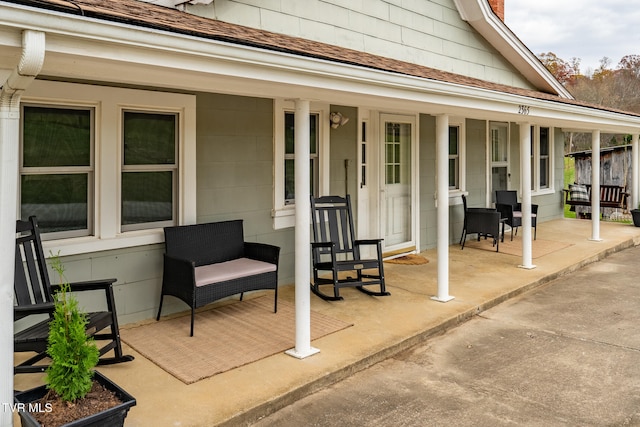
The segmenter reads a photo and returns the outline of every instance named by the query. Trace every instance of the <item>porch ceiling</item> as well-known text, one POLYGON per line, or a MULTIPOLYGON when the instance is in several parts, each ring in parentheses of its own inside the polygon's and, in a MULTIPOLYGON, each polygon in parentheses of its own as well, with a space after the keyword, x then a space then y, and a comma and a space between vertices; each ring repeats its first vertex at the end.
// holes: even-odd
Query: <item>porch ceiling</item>
MULTIPOLYGON (((198 35, 184 29, 170 19, 184 19, 185 13, 160 7, 159 11, 166 17, 162 29, 150 28, 140 13, 122 18, 122 5, 144 5, 144 11, 153 10, 156 6, 130 0, 99 2, 92 0, 78 0, 84 11, 93 10, 92 18, 15 4, 36 1, 0 2, 0 58, 14 59, 18 51, 22 29, 43 30, 47 36, 47 51, 41 76, 72 81, 85 81, 188 92, 213 92, 273 98, 300 98, 393 111, 419 112, 429 114, 446 114, 480 119, 532 123, 587 131, 596 130, 615 133, 637 133, 640 129, 640 115, 587 104, 545 93, 492 83, 340 48, 333 54, 326 45, 191 16, 199 24, 207 23, 208 27, 199 26, 198 35), (223 37, 220 32, 237 30, 223 37), (244 37, 244 44, 237 40, 244 37)), ((67 2, 49 0, 36 3, 57 6, 67 2)))

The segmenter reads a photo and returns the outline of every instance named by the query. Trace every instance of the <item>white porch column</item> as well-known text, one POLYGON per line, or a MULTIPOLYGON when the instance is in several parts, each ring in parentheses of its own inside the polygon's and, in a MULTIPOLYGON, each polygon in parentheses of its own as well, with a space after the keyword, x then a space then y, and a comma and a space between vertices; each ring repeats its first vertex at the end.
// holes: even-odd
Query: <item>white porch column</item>
POLYGON ((527 269, 532 269, 536 267, 532 263, 532 225, 531 214, 532 210, 531 205, 531 189, 532 185, 531 180, 531 123, 519 123, 520 133, 520 151, 521 155, 520 160, 521 173, 522 195, 521 207, 522 217, 522 263, 519 267, 527 269))
POLYGON ((451 301, 454 297, 449 295, 449 184, 449 117, 446 115, 436 116, 436 165, 437 225, 437 296, 433 296, 432 299, 437 301, 444 302, 451 301))
POLYGON ((310 347, 310 242, 311 226, 309 181, 310 183, 310 164, 309 160, 310 142, 310 101, 297 99, 295 103, 295 125, 294 136, 295 144, 294 148, 295 188, 295 275, 295 348, 285 352, 291 356, 302 359, 317 353, 320 350, 310 347))
POLYGON ((597 241, 601 240, 599 235, 600 225, 600 206, 599 202, 600 186, 600 131, 595 129, 592 133, 592 167, 591 190, 591 207, 592 235, 590 240, 597 241))
MULTIPOLYGON (((17 216, 17 198, 20 124, 20 99, 22 94, 42 68, 45 51, 45 33, 27 30, 22 33, 23 52, 19 63, 5 82, 1 82, 0 99, 0 402, 8 404, 13 402, 13 306, 14 302, 13 291, 15 252, 15 227, 17 216)), ((13 422, 13 413, 5 407, 0 412, 0 426, 11 426, 13 422)))
POLYGON ((640 160, 639 146, 639 134, 632 134, 632 177, 631 186, 632 190, 631 199, 629 202, 629 209, 637 209, 640 202, 639 198, 640 194, 640 181, 640 172, 639 167, 640 163, 639 158, 640 160))

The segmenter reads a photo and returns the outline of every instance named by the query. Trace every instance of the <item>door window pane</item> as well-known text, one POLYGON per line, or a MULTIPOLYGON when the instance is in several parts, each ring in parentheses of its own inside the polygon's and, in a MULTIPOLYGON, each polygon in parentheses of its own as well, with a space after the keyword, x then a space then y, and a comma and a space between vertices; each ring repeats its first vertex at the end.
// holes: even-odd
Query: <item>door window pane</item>
POLYGON ((492 162, 505 162, 508 160, 507 141, 507 128, 508 127, 504 126, 497 125, 491 129, 492 157, 492 162))

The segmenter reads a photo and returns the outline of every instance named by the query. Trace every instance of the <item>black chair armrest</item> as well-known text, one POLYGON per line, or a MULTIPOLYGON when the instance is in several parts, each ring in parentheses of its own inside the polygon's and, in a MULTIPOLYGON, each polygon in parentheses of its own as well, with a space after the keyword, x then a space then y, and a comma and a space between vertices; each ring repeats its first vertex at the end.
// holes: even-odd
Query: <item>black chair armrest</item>
POLYGON ((55 306, 53 302, 47 303, 41 303, 33 305, 29 305, 17 306, 14 307, 14 321, 31 315, 40 314, 51 314, 55 311, 55 306))
POLYGON ((196 265, 195 261, 190 260, 177 257, 170 255, 165 253, 163 257, 164 263, 164 268, 165 276, 168 271, 172 273, 177 275, 182 274, 189 274, 195 269, 196 265))
POLYGON ((335 243, 331 242, 311 242, 311 247, 315 249, 316 248, 331 248, 335 247, 335 243))
POLYGON ((500 213, 502 218, 512 218, 514 210, 512 205, 506 204, 496 204, 496 210, 500 213))
POLYGON ((498 209, 493 208, 475 207, 471 207, 466 209, 467 212, 494 212, 498 209))
POLYGON ((358 240, 354 240, 354 245, 359 245, 357 246, 366 245, 377 245, 377 244, 382 242, 383 239, 356 239, 358 240))
POLYGON ((277 265, 279 259, 280 247, 264 243, 250 242, 245 242, 244 245, 245 255, 249 258, 270 263, 277 265))
MULTIPOLYGON (((118 280, 114 278, 109 279, 103 279, 87 281, 70 283, 70 291, 74 292, 85 291, 100 290, 104 290, 112 287, 112 284, 118 280)), ((55 284, 51 286, 51 288, 53 293, 60 291, 61 285, 59 284, 55 284)))

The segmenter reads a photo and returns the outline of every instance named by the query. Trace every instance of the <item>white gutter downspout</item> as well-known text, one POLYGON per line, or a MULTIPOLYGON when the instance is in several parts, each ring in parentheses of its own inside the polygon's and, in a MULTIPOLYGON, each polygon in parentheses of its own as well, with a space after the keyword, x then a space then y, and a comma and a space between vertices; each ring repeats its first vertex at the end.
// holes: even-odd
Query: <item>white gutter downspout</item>
MULTIPOLYGON (((25 29, 22 34, 22 55, 19 62, 0 89, 0 326, 0 403, 13 403, 13 313, 14 297, 13 292, 15 249, 15 227, 17 216, 17 201, 20 123, 20 99, 24 91, 31 83, 42 68, 45 52, 45 33, 25 29)), ((13 413, 5 408, 0 413, 0 426, 11 426, 13 421, 13 413)))

